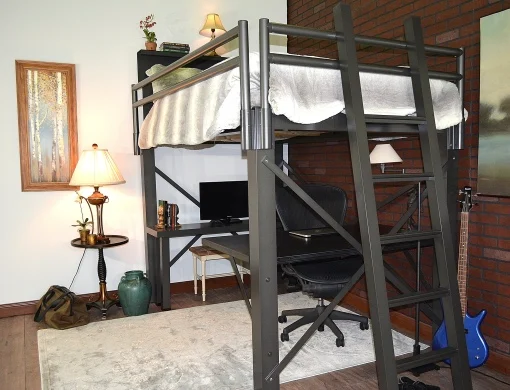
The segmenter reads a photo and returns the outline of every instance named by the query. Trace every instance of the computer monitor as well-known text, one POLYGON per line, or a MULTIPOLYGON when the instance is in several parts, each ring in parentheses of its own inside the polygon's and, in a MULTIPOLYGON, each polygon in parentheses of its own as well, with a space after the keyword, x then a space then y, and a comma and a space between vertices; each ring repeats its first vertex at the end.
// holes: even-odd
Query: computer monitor
POLYGON ((248 181, 226 181, 224 182, 203 182, 199 183, 200 208, 200 220, 210 220, 214 223, 228 224, 241 222, 238 218, 249 217, 248 204, 248 181))

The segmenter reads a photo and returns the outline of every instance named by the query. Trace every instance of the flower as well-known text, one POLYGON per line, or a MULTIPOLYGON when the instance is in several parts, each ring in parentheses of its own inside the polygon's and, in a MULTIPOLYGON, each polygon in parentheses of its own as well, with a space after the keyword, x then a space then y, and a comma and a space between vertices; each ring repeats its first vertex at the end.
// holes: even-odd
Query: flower
POLYGON ((149 30, 157 24, 154 20, 154 15, 152 14, 145 18, 145 20, 140 20, 140 29, 144 32, 147 42, 156 42, 157 40, 155 32, 149 30))
POLYGON ((83 230, 87 228, 88 224, 92 226, 92 232, 93 230, 93 226, 94 224, 92 211, 87 199, 82 196, 76 191, 75 192, 77 195, 77 199, 76 197, 75 202, 79 203, 80 207, 81 216, 81 220, 76 220, 77 224, 70 226, 76 227, 80 226, 79 230, 83 230), (92 219, 90 222, 88 218, 84 218, 84 216, 82 208, 82 202, 84 199, 87 203, 92 219))

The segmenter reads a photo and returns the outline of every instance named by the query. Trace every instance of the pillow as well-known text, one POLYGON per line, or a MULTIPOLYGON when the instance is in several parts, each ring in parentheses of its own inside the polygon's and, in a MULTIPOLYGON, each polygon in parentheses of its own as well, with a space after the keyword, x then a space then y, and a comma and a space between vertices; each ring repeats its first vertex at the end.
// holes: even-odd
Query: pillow
MULTIPOLYGON (((180 68, 175 70, 152 82, 153 93, 155 93, 165 89, 195 75, 201 71, 200 69, 192 68, 180 68)), ((156 74, 166 67, 160 64, 156 64, 146 71, 146 74, 149 76, 156 74)))

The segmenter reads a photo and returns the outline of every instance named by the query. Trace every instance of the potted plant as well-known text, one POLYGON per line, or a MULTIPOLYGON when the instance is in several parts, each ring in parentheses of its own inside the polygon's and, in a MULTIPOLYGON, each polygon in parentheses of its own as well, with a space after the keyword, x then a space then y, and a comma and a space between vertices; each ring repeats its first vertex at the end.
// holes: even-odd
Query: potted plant
POLYGON ((81 243, 85 243, 87 242, 87 238, 90 232, 90 229, 86 229, 88 225, 92 225, 92 221, 89 221, 86 217, 83 221, 77 220, 76 219, 77 224, 71 226, 76 227, 80 226, 79 230, 78 231, 80 235, 80 239, 81 243))
POLYGON ((88 202, 87 199, 82 196, 76 191, 77 197, 75 201, 79 203, 80 207, 81 216, 81 220, 76 220, 77 224, 70 225, 74 227, 79 227, 78 231, 80 235, 80 240, 82 244, 87 242, 87 238, 91 230, 86 227, 90 225, 93 228, 94 223, 87 218, 84 218, 82 207, 82 201, 85 200, 88 204, 92 219, 92 211, 88 202))
POLYGON ((150 31, 150 30, 156 23, 154 20, 154 15, 152 14, 148 16, 145 19, 140 21, 140 28, 144 32, 146 41, 145 46, 147 50, 156 50, 157 45, 156 44, 157 39, 154 31, 150 31))

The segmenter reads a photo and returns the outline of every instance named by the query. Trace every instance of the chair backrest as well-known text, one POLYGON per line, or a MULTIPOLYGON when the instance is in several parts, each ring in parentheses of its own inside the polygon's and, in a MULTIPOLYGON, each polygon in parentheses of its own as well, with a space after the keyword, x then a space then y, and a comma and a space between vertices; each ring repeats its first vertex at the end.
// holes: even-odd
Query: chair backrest
MULTIPOLYGON (((283 227, 285 231, 326 227, 330 226, 324 221, 305 203, 291 190, 286 187, 276 186, 276 208, 283 227)), ((347 207, 347 197, 344 189, 323 184, 307 184, 300 187, 312 198, 339 223, 343 225, 347 207)))

